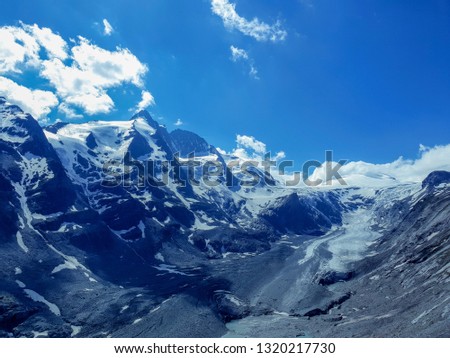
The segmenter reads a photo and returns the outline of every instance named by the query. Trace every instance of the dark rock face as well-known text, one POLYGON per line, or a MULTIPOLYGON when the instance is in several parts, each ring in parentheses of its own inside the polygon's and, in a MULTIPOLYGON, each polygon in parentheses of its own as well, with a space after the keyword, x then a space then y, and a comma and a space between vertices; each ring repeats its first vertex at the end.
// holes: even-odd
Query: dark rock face
POLYGON ((244 318, 250 314, 251 310, 248 304, 235 296, 229 293, 218 292, 220 293, 216 293, 214 298, 217 306, 217 309, 224 322, 229 322, 233 320, 244 318))
POLYGON ((133 138, 129 146, 128 150, 132 157, 133 158, 137 159, 143 156, 144 156, 148 155, 152 153, 152 149, 148 143, 142 135, 138 132, 133 135, 133 138))
POLYGON ((1 172, 0 175, 0 242, 5 240, 13 236, 17 232, 18 228, 18 219, 16 210, 14 206, 10 204, 14 199, 14 193, 13 188, 9 181, 1 172))
POLYGON ((155 131, 153 135, 153 139, 156 145, 161 148, 162 151, 166 154, 166 158, 170 160, 173 159, 174 150, 174 146, 171 139, 170 135, 165 127, 160 125, 159 123, 155 121, 147 111, 144 110, 139 112, 132 117, 132 121, 139 118, 143 118, 155 131))
MULTIPOLYGON (((86 139, 86 146, 92 150, 99 146, 98 145, 94 135, 92 133, 88 135, 86 139)), ((57 130, 56 132, 53 132, 56 134, 57 130)))
POLYGON ((72 184, 66 175, 63 167, 55 151, 46 138, 42 129, 36 121, 29 115, 24 114, 17 106, 4 106, 2 113, 11 115, 16 114, 21 117, 13 118, 10 124, 4 124, 2 131, 20 139, 21 146, 9 146, 7 142, 0 140, 0 144, 7 147, 0 155, 2 166, 5 170, 2 174, 10 180, 17 182, 27 180, 28 184, 26 190, 26 194, 29 207, 34 212, 45 214, 61 211, 65 211, 69 206, 74 204, 76 197, 76 192, 72 184), (31 178, 30 165, 40 165, 36 163, 41 157, 45 161, 48 173, 52 173, 44 180, 39 179, 40 172, 35 172, 31 178), (28 177, 24 178, 27 172, 28 177))
POLYGON ((318 280, 318 284, 323 286, 327 286, 335 284, 335 283, 348 281, 354 278, 355 274, 353 271, 345 272, 328 271, 322 275, 321 276, 318 280))
POLYGON ((348 292, 343 295, 335 299, 328 303, 324 306, 319 308, 315 308, 304 313, 303 315, 307 317, 311 317, 321 315, 328 314, 331 309, 342 304, 351 298, 352 294, 351 292, 348 292))
POLYGON ((450 183, 450 172, 444 171, 434 171, 427 176, 422 183, 422 188, 433 188, 441 184, 446 184, 450 183))
POLYGON ((195 217, 193 213, 186 208, 181 206, 173 206, 166 209, 169 215, 176 221, 182 225, 186 227, 191 227, 194 225, 195 221, 195 217))
POLYGON ((46 126, 43 128, 47 131, 56 134, 58 131, 59 130, 69 124, 66 122, 57 122, 57 123, 46 126))
POLYGON ((207 155, 211 153, 211 146, 202 138, 196 134, 192 132, 180 129, 176 129, 169 134, 171 138, 176 152, 179 152, 181 157, 186 157, 190 154, 194 154, 194 156, 203 156, 207 155))
POLYGON ((333 195, 322 195, 315 197, 301 197, 296 193, 278 200, 273 206, 262 212, 260 216, 273 227, 282 233, 291 232, 296 234, 321 235, 331 228, 332 224, 341 224, 341 209, 337 200, 333 195))
POLYGON ((14 297, 8 294, 4 294, 0 293, 0 330, 11 331, 32 316, 38 312, 38 308, 31 306, 26 306, 17 301, 14 297))

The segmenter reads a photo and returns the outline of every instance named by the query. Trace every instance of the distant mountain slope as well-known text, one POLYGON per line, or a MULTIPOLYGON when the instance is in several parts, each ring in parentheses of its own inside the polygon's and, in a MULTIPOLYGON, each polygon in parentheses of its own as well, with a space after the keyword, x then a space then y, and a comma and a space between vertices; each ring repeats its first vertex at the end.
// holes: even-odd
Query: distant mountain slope
POLYGON ((192 153, 196 156, 206 156, 212 153, 213 149, 206 141, 195 133, 179 129, 177 129, 169 133, 175 148, 180 154, 180 156, 185 157, 192 153))

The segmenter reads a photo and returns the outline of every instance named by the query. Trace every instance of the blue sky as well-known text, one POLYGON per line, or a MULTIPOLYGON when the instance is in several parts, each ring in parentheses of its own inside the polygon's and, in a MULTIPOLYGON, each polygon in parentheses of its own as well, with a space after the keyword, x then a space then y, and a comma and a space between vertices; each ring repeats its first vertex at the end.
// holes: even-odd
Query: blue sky
MULTIPOLYGON (((151 92, 156 104, 146 108, 162 123, 173 129, 178 118, 184 123, 179 127, 196 132, 218 147, 228 150, 234 148, 236 134, 253 136, 275 152, 283 150, 288 158, 298 161, 313 159, 324 160, 324 150, 332 149, 336 159, 362 160, 377 163, 390 162, 399 157, 417 158, 420 144, 430 146, 450 144, 450 2, 442 0, 427 1, 307 0, 270 1, 230 0, 238 14, 249 22, 256 17, 277 34, 276 40, 257 38, 244 29, 226 27, 221 17, 213 12, 210 0, 86 1, 15 1, 2 1, 0 26, 21 26, 19 22, 50 29, 72 46, 70 40, 82 35, 92 45, 113 52, 119 46, 137 58, 147 69, 140 85, 125 81, 106 89, 114 104, 106 113, 87 114, 83 109, 73 105, 72 110, 88 119, 123 119, 131 117, 130 108, 135 108, 143 90, 151 92), (113 28, 111 35, 105 36, 103 19, 107 20, 113 28), (238 52, 234 62, 230 46, 246 52, 238 52)), ((56 90, 33 69, 0 74, 22 86, 49 91, 56 90)), ((48 116, 52 120, 66 117, 54 106, 48 116)), ((58 94, 59 106, 63 98, 58 94)))

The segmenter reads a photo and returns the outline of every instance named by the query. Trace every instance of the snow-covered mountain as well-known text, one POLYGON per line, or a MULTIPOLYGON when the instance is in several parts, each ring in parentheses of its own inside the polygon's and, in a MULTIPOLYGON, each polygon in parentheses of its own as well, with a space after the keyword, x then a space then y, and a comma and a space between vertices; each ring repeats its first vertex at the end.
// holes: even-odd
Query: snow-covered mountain
POLYGON ((242 176, 226 166, 232 159, 223 155, 198 135, 184 130, 169 132, 143 110, 127 121, 92 122, 77 124, 59 123, 43 128, 29 115, 0 97, 0 243, 2 280, 0 284, 0 336, 113 336, 117 337, 154 336, 296 336, 304 334, 312 336, 449 336, 449 225, 450 209, 449 172, 432 172, 422 183, 403 183, 382 177, 383 184, 352 187, 288 188, 256 167, 248 168, 255 178, 266 179, 251 187, 241 185, 242 176), (210 162, 224 170, 211 178, 215 185, 205 182, 202 170, 210 162))

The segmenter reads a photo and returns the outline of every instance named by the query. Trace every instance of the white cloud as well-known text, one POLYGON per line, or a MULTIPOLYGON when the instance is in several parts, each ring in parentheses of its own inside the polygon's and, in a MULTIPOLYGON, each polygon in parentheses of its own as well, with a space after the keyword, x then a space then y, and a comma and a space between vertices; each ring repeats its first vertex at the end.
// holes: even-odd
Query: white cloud
POLYGON ((252 150, 256 153, 260 154, 264 154, 266 151, 266 146, 263 142, 256 140, 253 136, 241 135, 237 135, 236 138, 236 142, 238 146, 238 148, 243 147, 241 148, 246 148, 252 150))
POLYGON ((89 71, 84 71, 75 66, 66 66, 63 62, 58 59, 43 61, 43 69, 40 74, 48 80, 55 88, 58 94, 67 104, 74 105, 81 108, 90 115, 98 113, 107 113, 114 108, 113 100, 109 97, 103 87, 105 81, 101 81, 89 71))
POLYGON ((232 45, 231 44, 230 49, 232 54, 232 58, 231 58, 233 62, 236 62, 241 59, 248 60, 249 57, 248 56, 247 52, 243 49, 238 48, 232 45))
MULTIPOLYGON (((261 161, 265 159, 265 155, 269 152, 266 144, 258 140, 254 136, 240 135, 238 134, 236 137, 236 141, 237 147, 232 150, 231 152, 227 152, 219 148, 216 148, 220 154, 230 156, 236 157, 243 161, 248 160, 257 160, 261 161)), ((286 156, 284 151, 279 151, 273 156, 271 156, 271 160, 278 161, 284 159, 286 156)))
POLYGON ((40 47, 36 39, 29 34, 22 28, 9 26, 0 27, 0 74, 3 73, 12 72, 21 73, 23 67, 30 66, 35 67, 39 65, 39 51, 40 47))
POLYGON ((112 26, 107 19, 103 19, 103 25, 104 27, 103 32, 105 36, 107 36, 111 35, 114 31, 114 30, 112 26))
POLYGON ((41 75, 49 81, 55 88, 58 94, 66 103, 80 107, 89 114, 108 113, 114 108, 114 102, 107 93, 107 89, 119 86, 126 83, 131 83, 139 87, 143 84, 143 77, 147 71, 147 67, 138 60, 129 50, 118 48, 114 51, 108 51, 90 43, 87 39, 80 37, 77 45, 72 48, 72 55, 73 63, 69 66, 65 65, 61 60, 55 59, 43 61, 41 75))
MULTIPOLYGON (((437 170, 443 170, 450 171, 450 145, 436 146, 432 148, 428 148, 422 145, 420 147, 420 157, 412 161, 401 157, 393 162, 382 164, 374 164, 361 161, 347 163, 339 169, 339 173, 349 185, 356 186, 380 186, 393 185, 397 183, 421 182, 431 172, 437 170)), ((316 169, 309 179, 313 180, 320 179, 325 179, 324 167, 316 169)), ((335 179, 334 184, 340 185, 335 179)))
POLYGON ((47 80, 54 89, 61 103, 59 110, 69 118, 77 118, 79 115, 73 107, 78 107, 88 114, 108 113, 114 109, 114 102, 108 93, 109 89, 128 84, 134 85, 142 89, 142 96, 141 106, 154 105, 154 98, 144 87, 144 77, 148 70, 147 66, 140 62, 138 58, 127 49, 117 47, 114 51, 110 51, 93 44, 88 40, 82 37, 70 41, 70 45, 59 35, 48 28, 42 28, 35 24, 31 26, 20 22, 20 27, 8 26, 0 27, 0 74, 15 73, 20 73, 26 68, 33 68, 38 76, 47 80))
POLYGON ((173 124, 176 126, 182 126, 184 124, 181 119, 177 119, 177 121, 173 124))
POLYGON ((102 90, 93 89, 93 92, 75 93, 71 94, 65 98, 65 103, 79 107, 83 109, 87 114, 92 115, 100 113, 108 113, 112 111, 114 107, 114 103, 110 96, 106 92, 102 90))
POLYGON ((30 113, 35 119, 44 120, 54 107, 58 105, 58 99, 52 92, 40 90, 32 90, 26 87, 22 86, 11 80, 0 75, 0 94, 12 102, 18 105, 26 112, 30 113))
POLYGON ((211 0, 211 6, 213 13, 221 17, 225 26, 230 29, 236 29, 246 35, 254 38, 258 41, 271 41, 273 42, 282 41, 286 38, 287 33, 281 26, 279 21, 272 25, 269 25, 261 21, 256 17, 251 20, 248 20, 238 14, 235 9, 236 5, 226 0, 211 0))
POLYGON ((109 51, 90 43, 90 41, 82 37, 79 37, 79 44, 72 48, 74 67, 78 67, 82 71, 93 77, 93 81, 96 85, 110 87, 117 85, 123 82, 129 82, 139 87, 143 85, 143 77, 148 70, 146 65, 142 64, 135 55, 131 53, 128 49, 124 49, 117 47, 115 51, 109 51))
POLYGON ((76 111, 66 103, 61 103, 58 109, 59 112, 64 114, 68 119, 79 119, 84 117, 80 114, 76 113, 76 111))
POLYGON ((141 94, 142 98, 140 102, 138 103, 137 108, 138 110, 142 110, 150 106, 151 106, 155 105, 155 101, 153 96, 149 91, 143 90, 141 94))
POLYGON ((59 35, 54 33, 51 29, 47 28, 40 28, 37 24, 31 25, 22 24, 22 26, 29 34, 33 36, 36 40, 47 52, 49 57, 55 57, 64 60, 68 57, 67 50, 67 44, 65 40, 59 35))
POLYGON ((231 45, 230 47, 231 55, 231 60, 234 62, 243 61, 249 64, 249 76, 255 79, 259 79, 258 75, 258 71, 254 65, 254 61, 249 56, 247 52, 243 49, 231 45))
POLYGON ((273 160, 278 161, 283 159, 287 156, 286 155, 284 151, 280 151, 276 153, 275 157, 273 157, 273 160))

